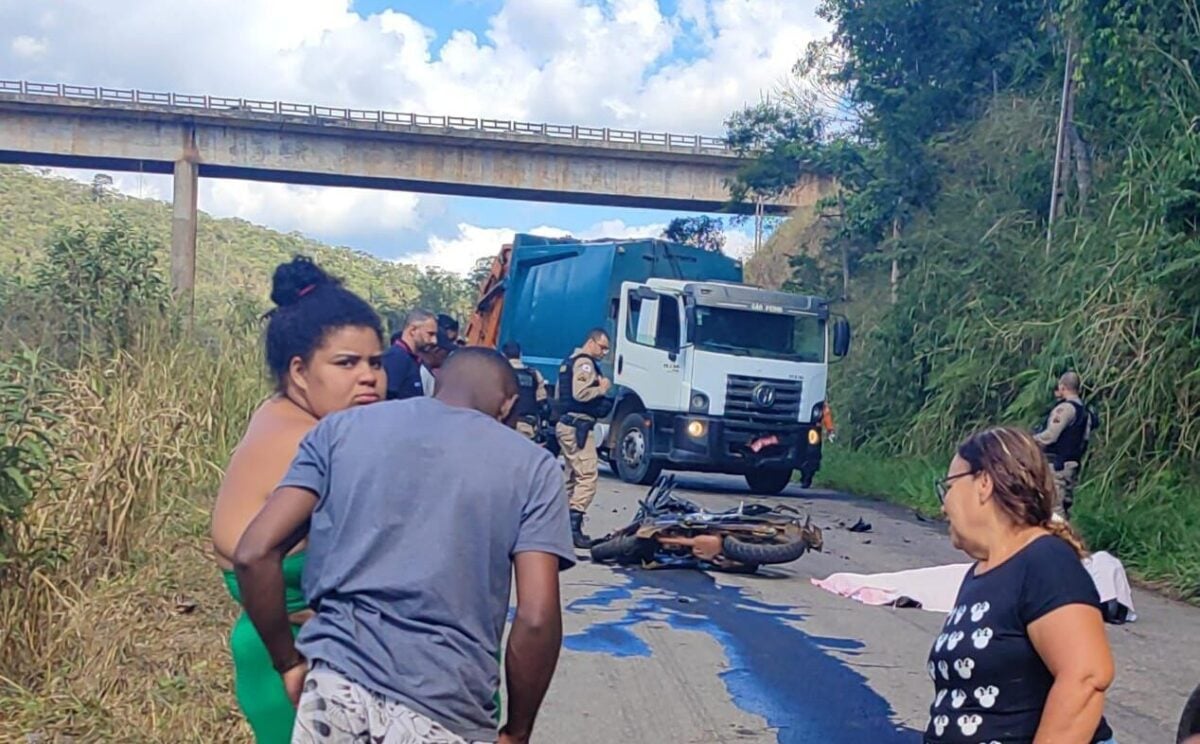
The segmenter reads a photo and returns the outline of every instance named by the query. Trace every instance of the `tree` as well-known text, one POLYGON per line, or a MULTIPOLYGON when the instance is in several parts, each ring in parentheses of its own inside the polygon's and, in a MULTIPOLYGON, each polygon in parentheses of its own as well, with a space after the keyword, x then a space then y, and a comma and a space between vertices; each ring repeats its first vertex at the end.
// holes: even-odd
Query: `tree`
POLYGON ((820 147, 824 138, 825 124, 818 112, 794 100, 789 102, 767 100, 733 114, 726 121, 726 139, 732 150, 746 159, 729 184, 732 204, 741 204, 779 197, 796 185, 804 173, 820 169, 820 147))
POLYGON ((674 218, 662 233, 662 237, 671 241, 695 246, 711 252, 719 252, 724 247, 726 240, 721 220, 702 215, 697 217, 682 217, 674 218))
POLYGON ((492 265, 495 260, 494 256, 485 256, 477 259, 468 276, 468 281, 471 287, 476 291, 483 285, 483 283, 491 273, 492 265))
POLYGON ((96 173, 93 178, 91 188, 91 193, 93 201, 99 202, 103 201, 109 197, 113 189, 114 181, 110 175, 102 173, 96 173))
POLYGON ((81 223, 57 231, 35 273, 34 288, 45 297, 52 298, 68 325, 75 327, 67 341, 79 342, 91 337, 120 348, 131 342, 141 319, 163 315, 169 303, 168 286, 158 266, 159 245, 118 213, 110 216, 106 223, 99 225, 81 223))

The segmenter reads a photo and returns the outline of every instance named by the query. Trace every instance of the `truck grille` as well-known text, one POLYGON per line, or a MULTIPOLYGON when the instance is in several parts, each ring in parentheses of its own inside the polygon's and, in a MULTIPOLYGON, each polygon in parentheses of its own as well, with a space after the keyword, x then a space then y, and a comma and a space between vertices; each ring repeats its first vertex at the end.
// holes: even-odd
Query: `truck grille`
POLYGON ((786 380, 730 375, 727 379, 725 411, 726 428, 747 431, 773 430, 783 426, 794 427, 798 425, 802 393, 802 381, 786 380), (762 398, 767 389, 773 390, 773 397, 768 406, 762 398), (756 399, 755 391, 761 389, 760 398, 756 399))

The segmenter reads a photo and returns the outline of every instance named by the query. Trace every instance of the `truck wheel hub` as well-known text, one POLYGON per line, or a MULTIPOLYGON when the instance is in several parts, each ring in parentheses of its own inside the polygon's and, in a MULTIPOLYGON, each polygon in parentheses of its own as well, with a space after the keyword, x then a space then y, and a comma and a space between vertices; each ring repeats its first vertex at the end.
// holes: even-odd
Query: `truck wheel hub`
POLYGON ((622 454, 625 461, 629 464, 636 467, 642 462, 645 454, 645 444, 644 437, 641 431, 636 429, 632 429, 625 434, 622 444, 622 454))

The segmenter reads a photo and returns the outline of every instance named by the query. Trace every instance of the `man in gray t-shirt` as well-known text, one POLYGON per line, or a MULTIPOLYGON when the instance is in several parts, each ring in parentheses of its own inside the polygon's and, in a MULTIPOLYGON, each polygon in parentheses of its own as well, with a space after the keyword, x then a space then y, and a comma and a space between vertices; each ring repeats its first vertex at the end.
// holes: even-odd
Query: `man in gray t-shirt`
POLYGON ((497 737, 500 642, 505 622, 514 566, 519 600, 507 653, 508 721, 500 741, 525 742, 554 669, 562 636, 557 571, 574 564, 561 471, 551 456, 504 424, 517 397, 516 379, 505 359, 490 350, 468 348, 456 351, 441 369, 436 397, 387 402, 348 410, 325 418, 306 436, 287 476, 240 542, 235 561, 245 606, 299 710, 293 741, 340 741, 356 735, 422 731, 421 741, 494 741, 497 737), (282 557, 306 534, 309 540, 302 588, 315 613, 293 642, 283 601, 282 557))

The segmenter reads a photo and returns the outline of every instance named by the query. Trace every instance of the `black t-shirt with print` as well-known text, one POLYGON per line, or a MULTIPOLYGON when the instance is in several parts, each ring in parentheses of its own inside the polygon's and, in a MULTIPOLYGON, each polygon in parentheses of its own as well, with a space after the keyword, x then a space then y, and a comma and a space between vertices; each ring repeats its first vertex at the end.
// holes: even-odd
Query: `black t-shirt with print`
MULTIPOLYGON (((1028 637, 1027 626, 1055 609, 1072 604, 1100 605, 1095 584, 1070 546, 1058 537, 1044 536, 1033 541, 1002 564, 977 577, 972 566, 961 585, 955 605, 933 647, 927 664, 936 689, 924 742, 940 744, 1027 744, 1034 739, 1053 678, 1028 637)), ((1113 735, 1103 718, 1091 742, 1105 741, 1113 735)))

